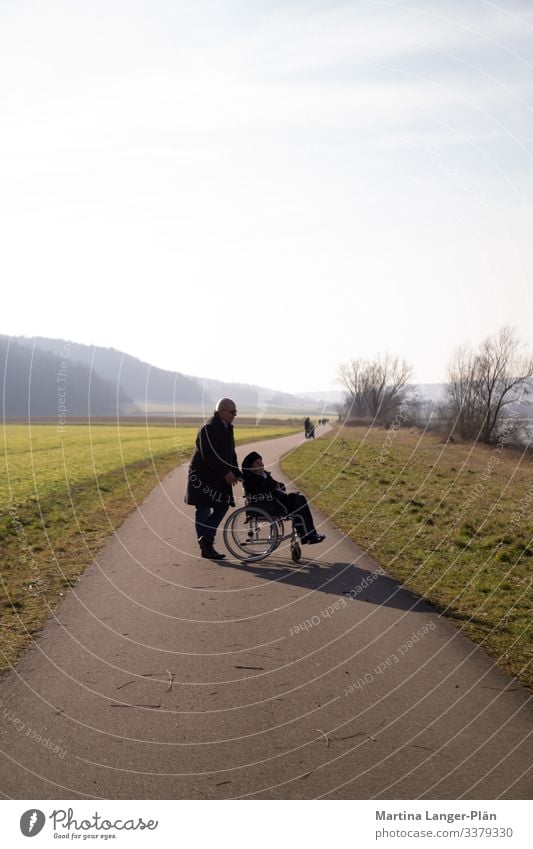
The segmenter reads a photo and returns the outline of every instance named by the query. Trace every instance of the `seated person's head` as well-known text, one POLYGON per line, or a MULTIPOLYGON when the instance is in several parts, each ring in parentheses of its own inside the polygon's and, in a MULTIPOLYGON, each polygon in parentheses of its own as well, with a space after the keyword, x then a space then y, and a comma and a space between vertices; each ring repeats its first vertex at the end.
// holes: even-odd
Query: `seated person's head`
POLYGON ((244 459, 242 463, 242 469, 244 474, 251 473, 261 474, 264 470, 264 466, 262 458, 257 452, 250 452, 244 459))

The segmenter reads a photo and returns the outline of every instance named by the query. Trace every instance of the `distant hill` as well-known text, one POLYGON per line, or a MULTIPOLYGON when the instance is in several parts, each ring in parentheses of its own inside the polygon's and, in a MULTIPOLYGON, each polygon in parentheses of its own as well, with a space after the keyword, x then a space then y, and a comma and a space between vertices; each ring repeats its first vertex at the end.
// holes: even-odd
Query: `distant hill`
POLYGON ((84 417, 113 415, 133 401, 128 394, 103 378, 87 365, 70 360, 67 349, 61 349, 61 353, 55 353, 15 341, 6 336, 0 336, 0 367, 4 382, 3 393, 3 413, 6 418, 47 417, 76 416, 84 417))
MULTIPOLYGON (((424 401, 436 402, 442 399, 446 385, 442 383, 427 383, 425 384, 410 384, 410 389, 414 391, 421 396, 424 401)), ((314 392, 309 394, 314 398, 323 400, 332 403, 336 402, 341 404, 344 400, 346 395, 345 391, 341 390, 337 392, 333 391, 329 392, 321 393, 314 392)))
POLYGON ((308 396, 295 395, 255 385, 236 383, 227 383, 207 378, 198 378, 214 400, 226 395, 237 398, 241 408, 246 407, 255 409, 262 406, 267 405, 269 409, 290 410, 298 409, 309 406, 314 410, 316 406, 316 400, 308 396))
POLYGON ((316 402, 331 405, 339 404, 343 402, 346 393, 340 389, 338 390, 334 390, 314 391, 314 390, 298 396, 303 399, 305 398, 314 400, 316 402))
MULTIPOLYGON (((162 369, 116 349, 82 344, 67 340, 43 337, 16 337, 0 336, 0 365, 4 366, 9 345, 8 367, 6 372, 5 417, 18 417, 27 415, 29 399, 32 417, 55 416, 57 412, 57 375, 62 360, 68 362, 68 413, 73 416, 114 415, 119 410, 122 415, 149 413, 162 415, 204 413, 212 410, 218 398, 225 396, 236 398, 240 412, 257 414, 261 418, 266 414, 302 414, 318 415, 342 402, 344 395, 342 390, 313 391, 296 395, 256 385, 221 381, 210 378, 202 378, 162 369)), ((435 402, 442 396, 445 385, 436 383, 412 385, 428 401, 435 402)))
POLYGON ((444 383, 430 383, 428 384, 413 384, 412 387, 426 400, 435 402, 441 400, 442 400, 446 386, 444 383))
MULTIPOLYGON (((314 398, 294 395, 254 385, 218 381, 211 378, 200 378, 158 368, 135 357, 115 349, 81 344, 66 340, 41 337, 0 337, 26 350, 34 349, 61 358, 67 350, 69 363, 82 365, 100 378, 103 386, 108 384, 115 396, 119 393, 122 414, 148 412, 171 415, 177 407, 184 412, 212 410, 217 399, 224 396, 235 397, 241 412, 284 413, 305 411, 311 413, 320 411, 321 407, 314 398)), ((47 416, 51 413, 34 411, 33 415, 47 416)), ((100 409, 91 413, 104 415, 100 409)))
POLYGON ((147 402, 157 405, 172 404, 178 402, 201 405, 203 397, 202 389, 196 380, 181 374, 167 371, 157 368, 132 356, 112 348, 85 345, 60 339, 53 339, 42 337, 15 337, 20 344, 30 346, 36 345, 39 349, 59 354, 67 347, 71 361, 82 363, 94 369, 101 377, 126 394, 132 403, 144 406, 147 402))

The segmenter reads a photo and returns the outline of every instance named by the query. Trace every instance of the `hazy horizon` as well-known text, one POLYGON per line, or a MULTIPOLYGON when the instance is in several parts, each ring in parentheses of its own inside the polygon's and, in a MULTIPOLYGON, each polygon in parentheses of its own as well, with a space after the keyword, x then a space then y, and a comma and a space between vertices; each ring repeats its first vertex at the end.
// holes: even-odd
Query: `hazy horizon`
MULTIPOLYGON (((335 403, 332 399, 334 395, 344 396, 347 392, 339 382, 335 388, 326 388, 318 386, 309 387, 304 389, 298 387, 288 393, 297 396, 315 396, 315 400, 323 400, 335 403)), ((245 381, 234 380, 231 375, 226 378, 221 378, 216 375, 209 375, 187 374, 180 372, 186 376, 195 378, 200 382, 204 380, 219 383, 245 384, 245 381)), ((34 340, 34 347, 40 347, 36 339, 42 338, 46 339, 52 337, 29 337, 22 335, 8 337, 11 341, 16 342, 22 338, 34 340)), ((118 351, 123 354, 140 360, 147 363, 151 367, 162 368, 155 363, 143 360, 133 352, 118 351)), ((408 385, 419 385, 425 387, 441 387, 441 382, 417 384, 411 379, 408 385)), ((265 389, 282 392, 286 391, 273 384, 267 385, 256 385, 261 389, 265 389)), ((71 345, 78 344, 77 340, 67 337, 54 337, 54 341, 64 341, 71 345)), ((119 350, 114 346, 104 346, 110 349, 119 350)), ((76 357, 69 353, 69 357, 76 361, 76 357)), ((99 372, 98 366, 95 372, 99 372)))
POLYGON ((339 390, 335 380, 339 364, 353 357, 374 357, 388 350, 412 363, 414 383, 443 383, 451 354, 462 343, 475 344, 504 324, 514 325, 525 344, 533 341, 532 253, 533 204, 531 99, 532 4, 512 1, 501 8, 487 0, 439 0, 419 10, 392 3, 279 0, 197 4, 115 0, 78 5, 52 0, 46 4, 23 1, 0 8, 0 101, 2 105, 0 221, 4 238, 0 269, 8 294, 2 324, 5 334, 64 338, 66 326, 74 342, 116 348, 167 370, 295 392, 339 390))

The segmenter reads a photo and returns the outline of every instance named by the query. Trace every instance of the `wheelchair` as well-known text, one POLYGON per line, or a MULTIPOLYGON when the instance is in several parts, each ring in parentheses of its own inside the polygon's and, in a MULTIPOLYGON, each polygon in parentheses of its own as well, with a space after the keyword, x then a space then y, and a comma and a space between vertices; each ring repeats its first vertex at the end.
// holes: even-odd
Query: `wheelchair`
POLYGON ((287 515, 273 515, 263 508, 251 503, 247 504, 232 513, 224 524, 223 533, 224 542, 228 550, 235 558, 248 562, 257 562, 266 558, 275 551, 282 542, 289 540, 292 561, 297 564, 301 558, 301 547, 294 517, 287 515))

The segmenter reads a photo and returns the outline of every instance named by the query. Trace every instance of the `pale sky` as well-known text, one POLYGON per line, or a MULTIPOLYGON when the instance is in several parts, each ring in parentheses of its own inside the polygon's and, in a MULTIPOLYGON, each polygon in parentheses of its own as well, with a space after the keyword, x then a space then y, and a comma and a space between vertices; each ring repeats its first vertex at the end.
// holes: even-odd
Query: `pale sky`
POLYGON ((533 119, 533 3, 529 0, 421 0, 405 3, 358 0, 242 0, 233 3, 198 0, 0 1, 0 273, 4 288, 0 332, 11 335, 43 335, 120 349, 160 367, 218 379, 254 383, 290 391, 334 389, 338 364, 352 357, 371 357, 389 350, 412 363, 416 382, 441 382, 455 346, 476 342, 505 323, 516 326, 524 342, 533 342, 533 119))

